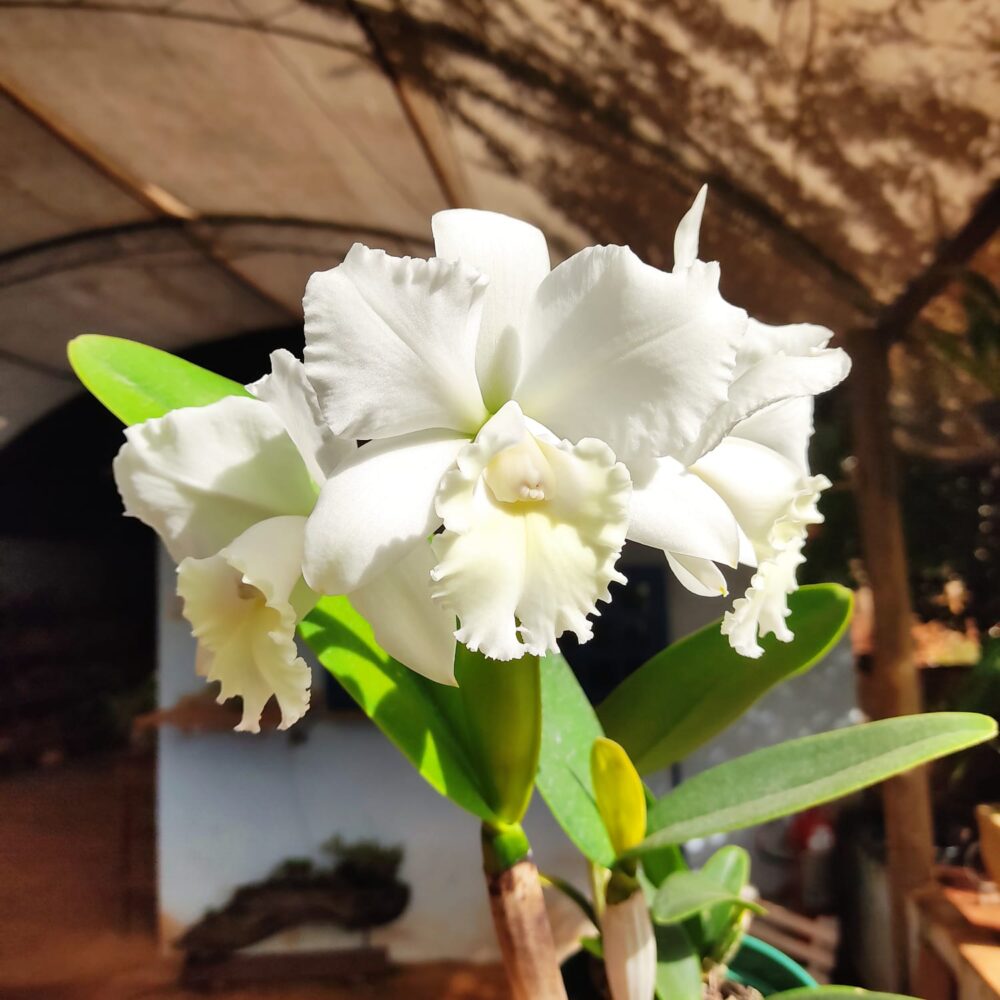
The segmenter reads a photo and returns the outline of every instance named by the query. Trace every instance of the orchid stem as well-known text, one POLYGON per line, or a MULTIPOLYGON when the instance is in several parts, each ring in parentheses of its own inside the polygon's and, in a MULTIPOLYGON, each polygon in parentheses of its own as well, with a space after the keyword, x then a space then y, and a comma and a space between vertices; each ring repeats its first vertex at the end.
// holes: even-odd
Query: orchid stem
POLYGON ((492 916, 513 1000, 567 1000, 544 902, 538 871, 531 857, 530 845, 520 824, 498 824, 484 823, 482 829, 483 860, 492 916))

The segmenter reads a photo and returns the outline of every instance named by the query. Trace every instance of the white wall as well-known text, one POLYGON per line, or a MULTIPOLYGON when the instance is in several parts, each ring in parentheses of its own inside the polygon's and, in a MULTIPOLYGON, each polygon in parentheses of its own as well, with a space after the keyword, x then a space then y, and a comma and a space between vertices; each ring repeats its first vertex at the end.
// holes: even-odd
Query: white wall
MULTIPOLYGON (((372 724, 359 717, 300 724, 307 737, 299 743, 288 733, 184 735, 167 726, 160 733, 159 780, 159 902, 166 938, 199 918, 207 908, 223 904, 237 886, 263 877, 287 857, 321 857, 319 846, 336 832, 348 839, 367 837, 406 847, 402 876, 411 886, 412 902, 404 917, 373 935, 400 961, 440 958, 488 959, 496 955, 481 874, 477 822, 431 790, 372 724)), ((854 679, 846 644, 814 671, 771 692, 741 720, 684 764, 687 775, 755 747, 845 723, 854 702, 854 679)), ((183 694, 203 689, 193 670, 194 645, 173 595, 174 571, 166 557, 160 559, 160 705, 169 707, 183 694)), ((536 797, 526 823, 540 867, 586 884, 582 862, 536 797)), ((684 634, 721 612, 719 603, 697 600, 675 586, 670 595, 670 619, 674 635, 684 634)), ((760 855, 754 874, 768 892, 768 877, 780 878, 760 855)), ((701 860, 720 840, 694 846, 694 860, 701 860)), ((753 846, 754 835, 745 831, 728 838, 753 846)), ((653 781, 664 791, 670 784, 662 774, 653 781)), ((298 935, 298 944, 316 944, 315 937, 298 935)), ((572 923, 567 908, 557 918, 572 923)))
MULTIPOLYGON (((185 735, 168 726, 161 729, 159 746, 158 835, 160 912, 166 938, 199 918, 207 908, 224 904, 235 887, 266 876, 275 865, 290 857, 323 857, 319 846, 337 832, 347 839, 369 838, 406 847, 401 876, 412 888, 411 906, 399 920, 373 934, 373 942, 384 944, 399 961, 445 958, 484 960, 497 956, 480 866, 479 823, 433 791, 370 722, 359 719, 325 719, 307 726, 306 741, 296 744, 289 733, 185 735)), ((165 556, 160 561, 159 704, 169 706, 184 694, 201 690, 205 683, 193 673, 194 644, 172 594, 174 570, 165 556)), ((534 802, 526 822, 539 866, 585 882, 583 865, 541 803, 534 802)), ((317 943, 314 934, 299 938, 303 946, 317 943)))

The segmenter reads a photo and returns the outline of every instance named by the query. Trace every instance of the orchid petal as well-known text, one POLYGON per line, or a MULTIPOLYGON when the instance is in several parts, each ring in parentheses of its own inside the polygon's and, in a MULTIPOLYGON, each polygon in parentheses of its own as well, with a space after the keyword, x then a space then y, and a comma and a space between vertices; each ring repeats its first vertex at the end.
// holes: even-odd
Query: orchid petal
POLYGON ((762 562, 744 596, 735 600, 731 611, 727 611, 723 618, 722 633, 728 636, 732 647, 741 655, 751 658, 759 658, 764 651, 757 638, 772 632, 780 642, 790 642, 795 637, 785 622, 788 615, 787 596, 797 589, 796 569, 805 561, 801 551, 805 538, 804 534, 795 544, 762 562))
POLYGON ((630 513, 629 539, 673 554, 697 557, 736 566, 739 552, 739 531, 735 517, 721 497, 699 477, 686 470, 675 460, 667 458, 656 462, 651 476, 642 481, 634 481, 630 513))
POLYGON ((324 594, 347 594, 377 578, 441 523, 434 512, 434 497, 443 476, 468 439, 451 432, 438 430, 421 432, 366 444, 357 450, 324 485, 306 529, 305 577, 313 588, 324 594))
POLYGON ((498 409, 510 398, 517 379, 523 348, 521 342, 532 300, 540 284, 551 268, 545 237, 539 229, 525 222, 497 213, 464 209, 441 211, 432 217, 436 256, 451 261, 457 261, 474 269, 490 279, 483 300, 482 321, 476 349, 476 371, 487 407, 498 409))
POLYGON ((802 477, 797 467, 786 458, 756 442, 730 437, 694 465, 691 471, 711 487, 726 503, 758 553, 767 551, 773 525, 785 512, 791 499, 800 489, 802 477))
POLYGON ((337 466, 355 450, 354 442, 337 438, 323 421, 315 391, 306 377, 304 365, 287 350, 281 349, 270 354, 271 372, 246 387, 254 396, 270 405, 283 424, 289 436, 297 447, 315 484, 321 485, 337 466))
POLYGON ((445 428, 473 433, 487 417, 476 377, 476 343, 487 279, 463 265, 436 259, 397 258, 355 243, 340 266, 311 275, 304 298, 307 374, 315 387, 327 422, 338 436, 359 439, 379 439, 426 429, 445 428))
POLYGON ((199 644, 198 667, 207 680, 220 682, 219 703, 237 696, 243 700, 243 716, 236 730, 259 732, 261 714, 268 700, 274 695, 282 713, 280 728, 285 729, 302 717, 308 708, 311 671, 297 653, 295 635, 296 624, 318 599, 301 581, 305 517, 272 517, 253 526, 213 557, 183 559, 178 569, 178 592, 184 603, 184 613, 199 644))
POLYGON ((718 291, 719 266, 698 262, 672 275, 644 264, 626 247, 608 246, 585 249, 553 270, 540 286, 530 321, 522 377, 514 395, 525 411, 563 437, 593 436, 605 442, 626 462, 639 453, 679 457, 698 439, 705 421, 726 401, 738 347, 746 326, 746 314, 725 302, 718 291))
POLYGON ((188 556, 206 557, 217 552, 256 522, 279 515, 307 515, 315 502, 316 492, 303 461, 277 414, 263 402, 245 397, 229 397, 203 407, 182 408, 125 429, 126 440, 113 463, 114 475, 127 514, 143 521, 158 533, 176 562, 188 556))
POLYGON ((796 569, 804 560, 802 553, 809 526, 823 521, 817 505, 821 491, 831 485, 826 477, 803 475, 795 462, 756 442, 730 436, 694 466, 692 470, 716 490, 732 509, 756 556, 757 569, 744 596, 735 601, 732 610, 725 615, 722 630, 740 655, 758 657, 763 653, 756 636, 773 632, 779 641, 788 642, 794 637, 784 621, 788 614, 787 597, 797 588, 796 569))
POLYGON ((700 189, 691 206, 682 218, 675 232, 674 243, 674 272, 693 266, 698 257, 700 230, 709 185, 705 184, 700 189))
POLYGON ((586 616, 596 612, 597 600, 609 601, 608 584, 625 580, 614 568, 627 531, 630 484, 628 473, 605 444, 589 438, 574 446, 565 441, 556 446, 529 433, 517 404, 511 402, 490 420, 459 456, 455 467, 443 478, 436 505, 446 530, 432 541, 439 561, 432 574, 432 595, 459 618, 458 640, 494 659, 505 660, 556 650, 556 639, 566 630, 574 632, 582 643, 591 637, 592 627, 586 616), (524 476, 522 500, 504 501, 497 496, 517 496, 517 478, 524 476))
POLYGON ((731 432, 731 436, 753 441, 771 449, 794 463, 801 473, 809 475, 808 449, 813 430, 814 401, 812 397, 803 396, 780 401, 756 412, 736 425, 731 432))
POLYGON ((670 568, 681 584, 689 591, 699 596, 708 597, 719 597, 728 595, 728 589, 724 575, 712 560, 692 556, 665 552, 670 568))
POLYGON ((774 403, 796 397, 810 397, 832 388, 845 379, 850 370, 850 359, 843 350, 825 348, 833 334, 828 329, 810 324, 798 324, 774 327, 750 319, 747 334, 737 358, 735 376, 726 402, 707 420, 697 443, 687 454, 690 461, 709 451, 726 435, 739 426, 740 422, 774 403))
POLYGON ((454 663, 455 657, 455 617, 431 599, 430 576, 435 561, 430 543, 416 544, 410 553, 379 576, 351 594, 350 602, 372 627, 376 641, 392 657, 416 672, 438 683, 455 685, 454 663))

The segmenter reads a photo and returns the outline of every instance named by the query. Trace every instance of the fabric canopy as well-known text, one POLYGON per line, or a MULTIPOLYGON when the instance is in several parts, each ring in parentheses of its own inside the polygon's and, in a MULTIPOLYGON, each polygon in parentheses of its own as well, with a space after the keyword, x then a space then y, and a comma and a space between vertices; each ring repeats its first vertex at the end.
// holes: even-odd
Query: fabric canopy
POLYGON ((0 444, 78 391, 65 362, 65 342, 79 332, 100 331, 179 350, 234 334, 301 323, 301 292, 310 271, 335 265, 355 239, 399 253, 428 254, 430 214, 458 203, 508 212, 541 224, 559 255, 593 242, 628 243, 652 264, 670 266, 673 227, 702 182, 711 183, 702 254, 722 261, 726 297, 770 321, 810 319, 843 331, 862 327, 928 266, 939 243, 962 228, 990 186, 998 157, 997 7, 988 0, 682 0, 660 5, 630 0, 357 0, 319 4, 286 0, 84 0, 57 2, 5 0, 0 15, 0 444))

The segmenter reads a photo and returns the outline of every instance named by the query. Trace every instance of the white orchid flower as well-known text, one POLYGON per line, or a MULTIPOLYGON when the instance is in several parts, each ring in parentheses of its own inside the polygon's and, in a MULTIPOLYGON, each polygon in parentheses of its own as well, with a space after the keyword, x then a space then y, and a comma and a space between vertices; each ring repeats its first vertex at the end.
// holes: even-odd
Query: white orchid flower
MULTIPOLYGON (((306 367, 329 425, 338 436, 368 440, 325 485, 306 529, 305 577, 317 591, 354 595, 409 555, 440 527, 430 593, 448 614, 433 624, 450 643, 453 631, 459 640, 495 659, 555 650, 558 637, 568 629, 585 642, 597 601, 609 599, 608 583, 623 579, 614 567, 629 528, 630 463, 675 455, 674 465, 654 470, 660 481, 677 487, 639 530, 674 553, 736 562, 739 532, 725 503, 676 459, 696 452, 707 421, 725 404, 747 317, 720 297, 718 266, 697 261, 671 275, 645 265, 627 247, 589 247, 552 270, 542 232, 526 223, 488 212, 457 210, 434 216, 436 259, 400 259, 356 244, 337 268, 313 275, 305 292, 306 367)), ((395 610, 385 605, 365 610, 376 631, 395 610)), ((445 653, 439 680, 452 660, 445 653)))
POLYGON ((257 732, 263 706, 274 694, 281 710, 283 729, 300 719, 308 707, 310 671, 295 649, 295 626, 319 598, 303 581, 301 572, 306 519, 313 509, 321 483, 356 448, 350 443, 336 440, 319 416, 318 404, 300 363, 284 350, 271 354, 272 373, 247 388, 258 398, 229 397, 203 407, 179 409, 126 429, 126 442, 114 461, 114 475, 127 512, 155 529, 178 564, 178 590, 198 645, 198 672, 221 685, 219 702, 240 695, 244 709, 238 729, 257 732))
MULTIPOLYGON (((715 563, 734 566, 734 552, 740 563, 757 567, 749 588, 724 617, 723 631, 739 654, 758 658, 763 652, 757 637, 773 632, 781 642, 794 638, 785 620, 788 615, 787 596, 797 588, 796 569, 805 560, 802 551, 809 525, 823 521, 816 507, 820 492, 831 484, 824 476, 810 476, 807 451, 812 430, 813 396, 838 384, 850 372, 850 360, 842 350, 827 348, 832 332, 810 323, 771 327, 751 319, 739 350, 727 401, 709 417, 687 458, 685 474, 700 482, 728 512, 727 558, 690 550, 679 555, 661 543, 679 580, 695 592, 706 596, 726 594, 725 579, 715 563)), ((666 472, 676 476, 677 462, 661 459, 654 463, 654 474, 634 492, 632 537, 657 545, 643 530, 651 509, 663 509, 671 502, 667 494, 674 487, 661 485, 666 472)), ((675 271, 697 265, 698 233, 706 192, 704 187, 678 228, 675 243, 675 271)), ((720 531, 726 517, 717 510, 720 531)))

